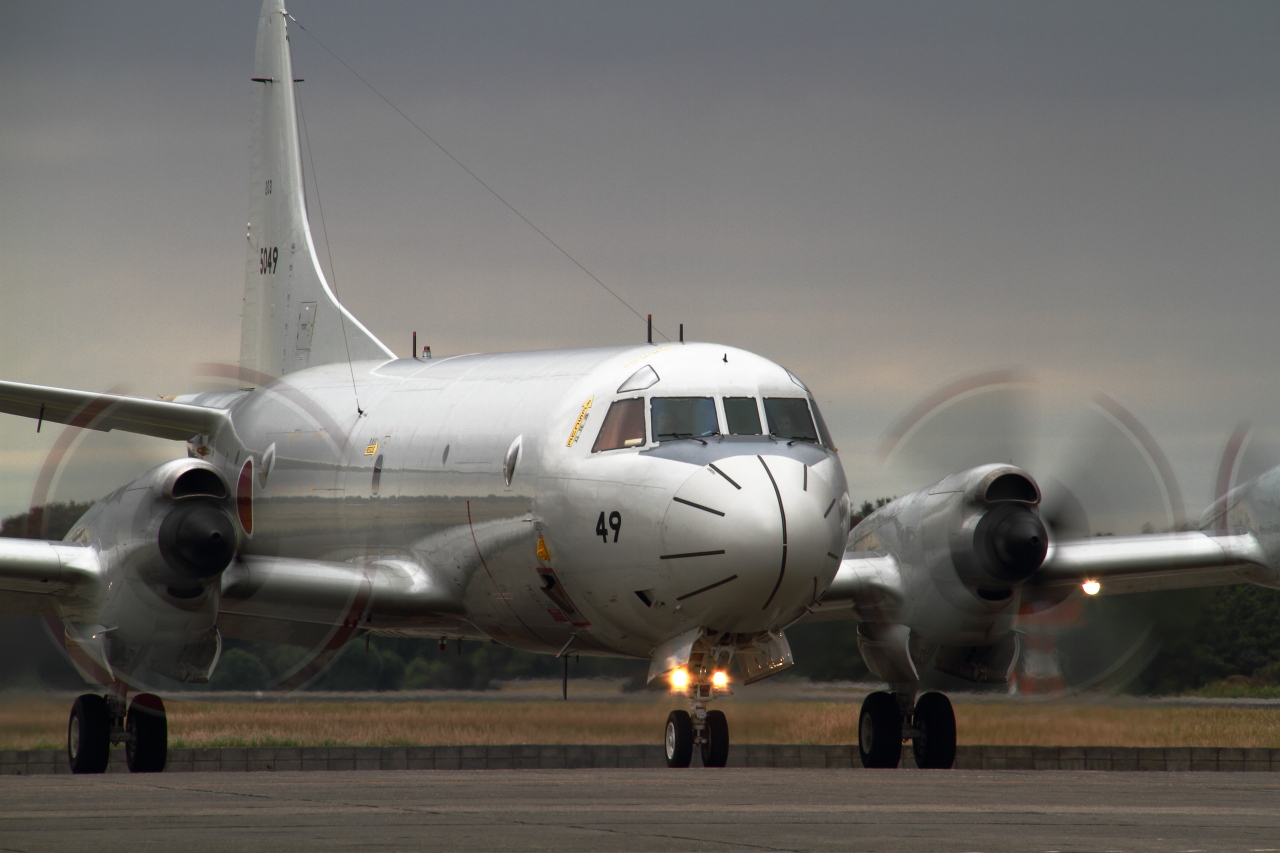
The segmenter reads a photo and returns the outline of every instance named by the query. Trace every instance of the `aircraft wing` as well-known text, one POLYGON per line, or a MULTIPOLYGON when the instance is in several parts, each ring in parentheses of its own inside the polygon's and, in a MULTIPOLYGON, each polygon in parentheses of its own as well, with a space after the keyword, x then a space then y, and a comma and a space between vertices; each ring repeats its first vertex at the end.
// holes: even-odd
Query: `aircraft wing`
MULTIPOLYGON (((1087 581, 1097 581, 1103 594, 1115 594, 1223 585, 1247 582, 1280 587, 1280 572, 1272 568, 1258 539, 1251 532, 1213 533, 1194 531, 1117 537, 1110 536, 1061 541, 1052 545, 1042 567, 1025 583, 1023 601, 1057 600, 1087 581)), ((810 607, 806 621, 852 618, 873 622, 896 622, 910 594, 902 572, 906 570, 891 553, 846 551, 835 579, 817 604, 810 607)))
MULTIPOLYGON (((459 584, 419 564, 408 560, 380 559, 363 564, 252 556, 239 559, 223 575, 220 618, 261 619, 276 622, 298 622, 329 626, 346 623, 366 629, 406 632, 443 620, 456 623, 463 610, 459 584)), ((48 609, 35 599, 73 598, 95 594, 103 573, 98 553, 92 546, 66 542, 0 537, 0 611, 23 612, 48 609)))
POLYGON ((1108 536, 1064 541, 1052 545, 1043 566, 1030 580, 1025 598, 1047 597, 1090 580, 1098 582, 1103 593, 1123 593, 1253 582, 1273 586, 1280 575, 1272 568, 1258 539, 1251 533, 1215 533, 1193 531, 1186 532, 1115 537, 1108 536))
POLYGON ((810 606, 806 621, 821 621, 844 618, 855 618, 866 621, 896 621, 898 612, 904 604, 907 596, 899 562, 888 553, 847 551, 844 555, 836 577, 818 602, 810 606))
POLYGON ((38 615, 53 615, 56 611, 54 600, 59 597, 89 597, 97 591, 102 571, 96 550, 86 545, 30 539, 0 538, 0 611, 38 615))
POLYGON ((223 574, 218 626, 225 636, 281 642, 312 642, 317 635, 334 629, 359 630, 403 636, 435 636, 443 632, 455 633, 464 613, 460 582, 411 560, 381 559, 358 563, 252 556, 239 559, 223 574))
POLYGON ((0 382, 0 412, 46 421, 66 424, 103 431, 118 430, 167 439, 185 441, 197 435, 211 435, 230 422, 227 413, 223 410, 163 400, 157 400, 10 382, 0 382))

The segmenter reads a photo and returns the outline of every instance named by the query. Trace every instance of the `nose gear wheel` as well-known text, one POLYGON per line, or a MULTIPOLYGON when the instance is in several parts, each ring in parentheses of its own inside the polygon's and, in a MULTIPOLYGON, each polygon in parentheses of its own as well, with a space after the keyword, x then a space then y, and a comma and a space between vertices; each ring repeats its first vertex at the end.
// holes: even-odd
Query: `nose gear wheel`
POLYGON ((668 767, 681 768, 689 767, 691 762, 694 736, 691 716, 688 711, 674 710, 668 715, 665 732, 665 756, 668 767))
POLYGON ((712 710, 707 712, 705 723, 704 738, 701 744, 701 754, 704 767, 726 767, 729 745, 729 733, 727 721, 724 712, 717 710, 712 710))

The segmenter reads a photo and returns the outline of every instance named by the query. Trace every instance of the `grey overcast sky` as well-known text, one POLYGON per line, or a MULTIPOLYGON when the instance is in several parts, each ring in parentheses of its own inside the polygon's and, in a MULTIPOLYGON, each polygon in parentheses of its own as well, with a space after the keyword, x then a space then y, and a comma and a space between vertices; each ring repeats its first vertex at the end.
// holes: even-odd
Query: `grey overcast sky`
MULTIPOLYGON (((1204 505, 1226 435, 1241 417, 1280 423, 1280 287, 1280 5, 1272 2, 494 2, 294 2, 289 8, 302 24, 665 332, 752 348, 806 378, 824 406, 859 500, 885 489, 868 464, 881 435, 914 402, 947 381, 988 368, 1024 367, 1041 377, 1055 400, 1102 391, 1129 407, 1169 452, 1192 510, 1204 505)), ((205 387, 197 363, 236 360, 245 251, 252 60, 258 2, 40 2, 0 5, 0 378, 152 396, 205 387)), ((610 344, 642 340, 644 326, 482 189, 296 28, 291 42, 338 289, 346 304, 394 349, 407 354, 413 329, 439 353, 610 344)), ((116 435, 86 441, 55 496, 94 497, 182 447, 116 435)), ((56 431, 0 416, 0 514, 22 510, 56 431)))

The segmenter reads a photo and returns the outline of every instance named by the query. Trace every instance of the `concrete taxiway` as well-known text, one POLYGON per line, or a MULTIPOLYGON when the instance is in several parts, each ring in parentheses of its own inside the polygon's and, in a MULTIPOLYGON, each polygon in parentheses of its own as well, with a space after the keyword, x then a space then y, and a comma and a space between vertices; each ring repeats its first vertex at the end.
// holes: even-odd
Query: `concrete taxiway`
POLYGON ((317 773, 204 773, 86 777, 44 776, 0 778, 0 849, 7 851, 135 850, 230 851, 426 850, 595 851, 753 850, 1036 851, 1256 851, 1280 849, 1280 777, 1258 773, 1129 773, 1074 771, 865 771, 733 768, 721 770, 654 770, 364 771, 317 773))

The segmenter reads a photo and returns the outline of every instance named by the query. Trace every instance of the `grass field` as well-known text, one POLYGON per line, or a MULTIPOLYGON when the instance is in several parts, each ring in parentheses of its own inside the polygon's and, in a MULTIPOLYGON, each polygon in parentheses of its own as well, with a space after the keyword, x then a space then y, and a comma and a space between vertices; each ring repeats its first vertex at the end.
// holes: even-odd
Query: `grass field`
MULTIPOLYGON (((494 744, 614 744, 659 743, 666 712, 677 705, 676 700, 657 696, 651 701, 534 701, 326 702, 270 701, 243 702, 169 701, 171 746, 234 746, 494 744)), ((1280 709, 1213 706, 1186 707, 1150 705, 957 702, 955 706, 960 744, 1088 746, 1197 746, 1280 747, 1280 709)), ((733 743, 853 743, 858 705, 845 702, 813 701, 737 701, 721 705, 729 716, 733 743)), ((0 749, 63 748, 70 702, 59 698, 0 701, 0 749)))

